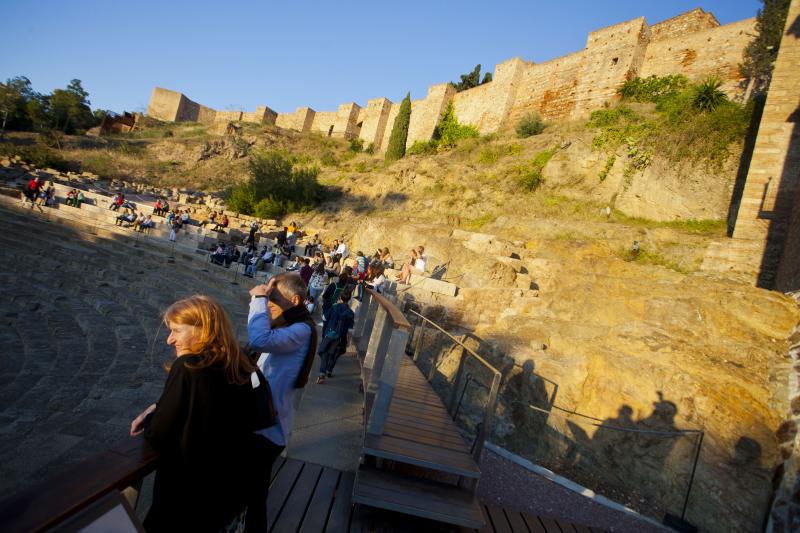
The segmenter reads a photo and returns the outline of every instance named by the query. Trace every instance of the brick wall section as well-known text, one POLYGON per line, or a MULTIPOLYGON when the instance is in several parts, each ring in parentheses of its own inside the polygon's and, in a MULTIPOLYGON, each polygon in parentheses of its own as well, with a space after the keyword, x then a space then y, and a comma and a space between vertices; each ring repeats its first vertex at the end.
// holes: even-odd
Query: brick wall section
POLYGON ((589 33, 584 54, 583 70, 579 75, 575 98, 577 102, 571 116, 576 117, 585 115, 601 107, 605 103, 617 99, 616 91, 625 81, 638 75, 644 56, 644 52, 650 37, 649 28, 644 18, 639 18, 589 33))
POLYGON ((412 101, 412 109, 408 135, 406 146, 409 147, 417 140, 424 141, 431 139, 436 125, 437 125, 443 111, 455 94, 455 88, 449 83, 435 85, 430 87, 426 99, 420 100, 412 101))
POLYGON ((286 129, 290 129, 303 132, 310 131, 315 117, 316 113, 313 109, 306 107, 300 107, 293 113, 280 113, 277 115, 275 125, 286 129))
POLYGON ((708 13, 699 7, 695 9, 671 18, 651 26, 651 42, 678 37, 697 32, 713 28, 719 26, 719 23, 712 13, 708 13))
POLYGON ((183 96, 181 93, 158 87, 154 87, 147 110, 147 116, 160 120, 172 122, 176 120, 181 100, 183 96))
POLYGON ((339 106, 336 116, 334 126, 333 135, 339 137, 343 137, 348 140, 356 138, 359 132, 358 123, 358 118, 361 107, 354 103, 347 103, 339 106))
MULTIPOLYGON (((761 285, 771 286, 787 234, 797 235, 797 217, 792 218, 792 209, 796 210, 798 179, 800 172, 800 132, 798 126, 800 111, 800 29, 800 0, 792 0, 787 19, 787 31, 791 26, 794 31, 784 33, 760 125, 734 229, 733 239, 745 239, 761 243, 766 250, 761 265, 761 285), (790 218, 794 225, 789 228, 790 218)), ((781 269, 783 279, 791 278, 791 268, 786 266, 781 269)), ((787 262, 797 252, 793 242, 788 248, 787 262)))
POLYGON ((326 136, 333 133, 333 128, 335 124, 337 112, 316 112, 311 127, 311 131, 316 131, 321 133, 326 136))
POLYGON ((799 185, 795 199, 793 211, 789 223, 785 241, 785 245, 776 277, 775 289, 786 292, 800 290, 800 187, 799 185))
POLYGON ((385 153, 388 147, 389 141, 396 117, 398 115, 401 102, 392 103, 387 114, 386 127, 383 136, 383 140, 381 144, 380 149, 381 153, 385 153))
POLYGON ((510 126, 514 126, 523 116, 531 112, 538 112, 545 120, 567 117, 571 115, 575 106, 579 73, 583 70, 585 57, 583 51, 538 64, 525 64, 521 71, 515 98, 512 104, 507 120, 510 126))
POLYGON ((381 149, 384 139, 384 134, 386 130, 389 114, 392 106, 392 102, 385 98, 376 98, 368 101, 367 107, 362 109, 360 116, 362 126, 358 136, 364 141, 366 147, 371 143, 376 150, 381 149))
POLYGON ((496 66, 492 82, 464 91, 455 94, 453 99, 456 116, 460 123, 475 125, 481 134, 498 131, 506 119, 516 96, 520 81, 527 64, 519 58, 512 58, 496 66))
POLYGON ((751 18, 722 26, 707 29, 690 34, 684 34, 651 42, 647 48, 645 59, 640 75, 644 77, 652 75, 662 76, 670 74, 682 73, 692 80, 700 80, 710 75, 715 75, 723 81, 723 89, 731 96, 738 94, 741 77, 738 67, 742 60, 743 47, 755 32, 755 19, 751 18))
POLYGON ((215 117, 215 122, 225 122, 238 121, 242 120, 243 112, 239 111, 217 111, 215 117))

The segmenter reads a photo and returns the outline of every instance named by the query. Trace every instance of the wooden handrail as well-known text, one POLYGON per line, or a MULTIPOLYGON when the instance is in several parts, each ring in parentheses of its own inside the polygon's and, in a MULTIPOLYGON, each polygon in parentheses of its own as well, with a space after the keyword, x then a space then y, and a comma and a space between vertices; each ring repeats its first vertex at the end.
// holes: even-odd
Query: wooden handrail
POLYGON ((50 528, 114 490, 120 490, 132 485, 155 469, 160 456, 142 437, 125 439, 110 449, 93 456, 75 465, 53 478, 24 490, 0 502, 0 530, 7 532, 19 532, 42 531, 50 528))
POLYGON ((398 329, 402 329, 407 331, 411 331, 411 325, 401 310, 382 295, 369 287, 365 287, 365 291, 370 293, 371 297, 388 313, 392 320, 394 327, 398 329))

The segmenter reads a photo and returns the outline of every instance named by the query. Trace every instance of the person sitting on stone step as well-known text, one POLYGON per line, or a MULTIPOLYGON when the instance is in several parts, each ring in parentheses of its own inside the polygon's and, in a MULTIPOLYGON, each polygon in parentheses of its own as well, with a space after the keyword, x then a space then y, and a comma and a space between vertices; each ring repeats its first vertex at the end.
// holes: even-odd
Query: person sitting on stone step
POLYGON ((216 250, 210 255, 210 260, 214 263, 219 265, 223 265, 225 261, 226 247, 224 243, 220 242, 217 246, 216 250))
POLYGON ((122 213, 116 217, 115 223, 117 226, 128 227, 136 221, 137 217, 135 213, 122 213))
POLYGON ((408 262, 404 265, 398 278, 398 282, 408 284, 412 273, 416 274, 420 274, 424 273, 427 259, 427 257, 424 253, 424 247, 420 245, 411 250, 411 255, 408 262))
POLYGON ((147 231, 155 226, 155 222, 152 219, 152 217, 149 213, 139 225, 139 231, 143 232, 147 232, 147 231))
POLYGON ((75 189, 68 191, 68 192, 66 196, 65 203, 67 206, 74 207, 76 191, 75 192, 75 189))
POLYGON ((124 199, 124 195, 120 193, 116 193, 112 198, 109 208, 111 210, 116 211, 122 206, 124 199))

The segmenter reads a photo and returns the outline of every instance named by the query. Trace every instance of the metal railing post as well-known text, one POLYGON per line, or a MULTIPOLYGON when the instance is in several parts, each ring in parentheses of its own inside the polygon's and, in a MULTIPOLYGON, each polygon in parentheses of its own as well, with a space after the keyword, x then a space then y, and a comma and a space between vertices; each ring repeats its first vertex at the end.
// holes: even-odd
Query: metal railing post
POLYGON ((466 358, 466 353, 463 349, 460 356, 458 368, 448 404, 448 412, 452 414, 454 412, 457 394, 461 384, 466 358))
POLYGON ((494 414, 501 378, 500 372, 498 372, 493 375, 492 384, 489 393, 484 412, 483 422, 480 427, 477 437, 473 456, 476 462, 480 462, 480 460, 486 437, 491 431, 492 421, 494 414))
POLYGON ((414 351, 413 360, 416 364, 421 354, 422 346, 422 342, 426 329, 425 322, 420 319, 419 331, 416 339, 414 351))

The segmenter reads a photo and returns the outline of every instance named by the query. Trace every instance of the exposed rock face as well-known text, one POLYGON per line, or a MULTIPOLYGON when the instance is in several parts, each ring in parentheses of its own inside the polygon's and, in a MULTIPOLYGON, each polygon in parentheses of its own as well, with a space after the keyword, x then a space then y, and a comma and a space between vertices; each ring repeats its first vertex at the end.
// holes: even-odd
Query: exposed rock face
MULTIPOLYGON (((424 242, 436 264, 450 261, 449 277, 460 286, 457 297, 425 294, 415 287, 405 292, 406 297, 435 308, 449 325, 466 327, 482 340, 481 349, 505 374, 493 439, 609 496, 652 513, 680 513, 691 467, 696 435, 668 437, 617 432, 608 426, 650 431, 701 430, 706 433, 686 518, 709 531, 758 530, 768 505, 773 468, 781 461, 776 434, 789 407, 785 389, 789 362, 787 338, 800 320, 800 313, 791 298, 732 280, 701 274, 688 275, 664 268, 624 261, 606 241, 532 240, 524 246, 488 235, 426 227, 385 225, 375 219, 361 224, 348 223, 361 231, 347 238, 353 250, 371 251, 387 244, 399 260, 411 246, 424 242), (589 420, 565 416, 552 408, 555 384, 554 405, 598 418, 599 428, 589 420), (525 407, 530 404, 552 412, 547 416, 525 407)), ((450 377, 455 371, 455 354, 439 365, 438 373, 450 377)), ((486 393, 477 388, 467 394, 478 400, 486 393)), ((468 419, 478 413, 465 408, 468 419)))

